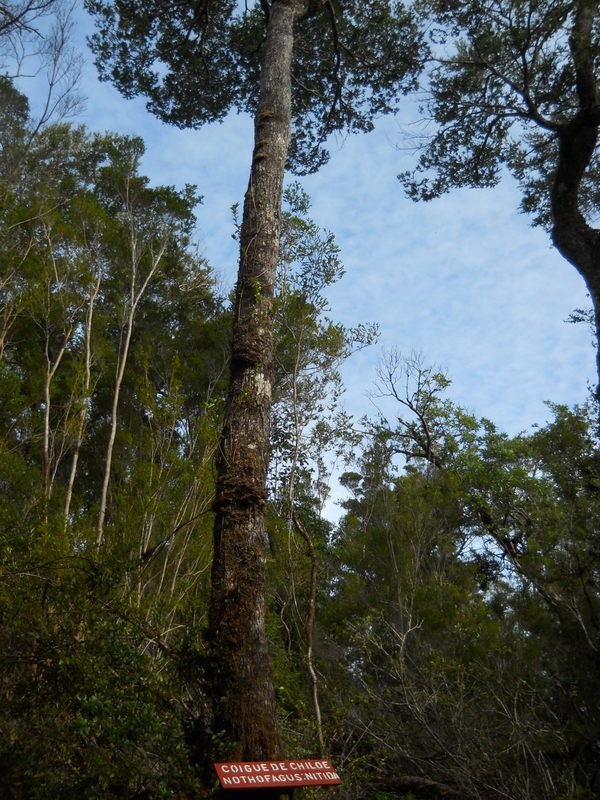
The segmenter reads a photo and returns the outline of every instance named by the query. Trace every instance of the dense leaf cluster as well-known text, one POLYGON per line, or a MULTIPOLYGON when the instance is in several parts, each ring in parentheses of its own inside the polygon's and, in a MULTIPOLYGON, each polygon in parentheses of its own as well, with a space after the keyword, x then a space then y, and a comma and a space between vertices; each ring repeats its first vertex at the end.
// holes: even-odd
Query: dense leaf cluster
MULTIPOLYGON (((236 3, 232 0, 204 0, 200 2, 114 2, 107 0, 87 0, 86 7, 97 19, 97 31, 90 40, 102 78, 112 81, 126 97, 142 95, 148 98, 148 108, 160 118, 181 127, 198 127, 207 122, 223 119, 229 110, 256 112, 260 78, 260 61, 271 2, 236 3)), ((289 156, 290 166, 300 173, 316 169, 327 159, 326 140, 331 133, 373 130, 374 117, 398 110, 399 96, 413 86, 418 57, 419 32, 410 14, 397 2, 374 0, 359 2, 338 2, 296 3, 306 9, 296 26, 293 66, 292 139, 289 156)))
MULTIPOLYGON (((579 35, 574 24, 579 4, 574 2, 539 2, 535 0, 509 0, 501 3, 481 2, 422 3, 418 9, 430 27, 430 66, 427 82, 427 99, 422 110, 424 119, 431 120, 429 131, 425 129, 417 171, 402 175, 413 197, 430 199, 457 186, 491 186, 497 183, 506 165, 520 181, 524 194, 523 207, 540 224, 551 226, 550 189, 557 166, 560 131, 577 117, 581 108, 574 40, 579 35)), ((584 209, 593 219, 597 205, 597 153, 588 168, 581 200, 584 209)), ((590 41, 581 41, 592 76, 598 74, 598 37, 600 30, 595 19, 590 41)))
POLYGON ((400 797, 411 790, 421 796, 541 798, 597 797, 600 790, 597 697, 600 677, 597 662, 600 634, 598 503, 599 450, 592 410, 552 407, 550 423, 531 434, 508 438, 486 420, 478 421, 442 397, 448 381, 412 359, 405 368, 392 359, 386 386, 396 398, 397 423, 378 422, 357 471, 344 476, 352 497, 330 547, 331 596, 322 609, 325 645, 336 650, 322 661, 328 686, 333 690, 329 736, 356 778, 355 796, 400 797))
POLYGON ((2 731, 0 793, 6 797, 172 797, 173 788, 193 785, 184 739, 185 718, 203 713, 195 689, 187 689, 183 654, 200 646, 194 597, 204 593, 210 548, 211 461, 221 394, 219 383, 226 359, 226 317, 207 266, 189 242, 197 196, 192 188, 151 187, 139 170, 142 141, 115 135, 92 136, 82 129, 56 124, 30 135, 25 100, 5 81, 0 184, 2 259, 0 278, 0 577, 2 731), (104 485, 106 489, 102 536, 98 527, 104 485))

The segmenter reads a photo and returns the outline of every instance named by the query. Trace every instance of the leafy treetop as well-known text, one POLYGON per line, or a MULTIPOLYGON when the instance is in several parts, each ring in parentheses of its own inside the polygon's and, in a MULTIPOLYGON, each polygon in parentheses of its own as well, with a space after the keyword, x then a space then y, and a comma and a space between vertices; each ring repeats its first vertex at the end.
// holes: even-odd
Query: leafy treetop
MULTIPOLYGON (((593 4, 572 0, 437 0, 419 3, 419 12, 429 28, 430 63, 428 91, 423 113, 434 124, 426 131, 417 169, 400 175, 413 199, 430 199, 458 186, 483 187, 497 184, 503 165, 508 167, 520 183, 523 193, 522 209, 533 215, 535 223, 549 228, 553 223, 550 190, 556 175, 561 140, 568 136, 569 129, 579 126, 586 120, 597 130, 600 117, 594 84, 598 73, 600 24, 593 4)), ((598 155, 590 152, 578 195, 581 210, 590 220, 598 206, 598 155)), ((581 148, 583 141, 572 144, 574 151, 581 148)))
MULTIPOLYGON (((85 7, 96 17, 97 31, 90 39, 102 80, 111 80, 126 97, 146 95, 148 109, 162 120, 180 127, 198 128, 205 123, 222 120, 230 110, 255 112, 257 103, 261 53, 271 8, 278 0, 239 4, 233 0, 179 0, 175 2, 125 0, 85 0, 85 7)), ((299 174, 316 170, 329 157, 323 143, 331 133, 372 130, 374 116, 396 111, 400 94, 414 87, 419 45, 416 25, 401 3, 384 0, 324 0, 306 4, 306 12, 296 23, 293 65, 292 138, 288 164, 299 174)))

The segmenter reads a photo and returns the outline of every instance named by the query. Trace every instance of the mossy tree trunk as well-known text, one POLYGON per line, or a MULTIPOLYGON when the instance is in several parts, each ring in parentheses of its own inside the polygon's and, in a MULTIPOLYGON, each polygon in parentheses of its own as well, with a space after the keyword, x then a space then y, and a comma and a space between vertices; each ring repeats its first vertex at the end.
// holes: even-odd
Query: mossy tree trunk
POLYGON ((270 5, 262 65, 251 172, 243 213, 238 280, 235 301, 229 390, 217 464, 216 511, 209 628, 211 690, 213 694, 214 730, 225 734, 231 760, 258 760, 281 757, 282 747, 277 725, 274 690, 269 666, 265 628, 266 522, 266 494, 271 402, 271 378, 273 343, 273 296, 279 244, 283 180, 291 127, 291 74, 294 22, 308 12, 310 3, 287 0, 275 0, 270 5))

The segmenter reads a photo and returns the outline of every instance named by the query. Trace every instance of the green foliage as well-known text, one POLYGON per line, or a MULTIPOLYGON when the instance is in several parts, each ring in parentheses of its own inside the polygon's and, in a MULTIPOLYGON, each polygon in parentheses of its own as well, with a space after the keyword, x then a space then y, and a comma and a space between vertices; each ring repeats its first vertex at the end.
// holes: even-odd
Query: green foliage
MULTIPOLYGON (((589 43, 576 17, 583 5, 567 0, 477 2, 459 0, 455 2, 419 2, 418 11, 429 32, 430 59, 424 113, 435 123, 421 150, 417 168, 399 176, 413 199, 430 199, 458 186, 495 186, 505 166, 509 168, 523 190, 522 209, 533 216, 534 223, 551 227, 550 190, 556 173, 562 129, 581 116, 583 81, 582 65, 585 60, 586 82, 597 71, 598 25, 594 22, 589 43), (586 53, 579 64, 576 40, 586 53)), ((598 212, 598 157, 596 152, 586 169, 579 195, 580 209, 591 220, 598 212)))
POLYGON ((310 677, 313 643, 320 636, 319 615, 326 596, 321 597, 321 568, 332 527, 321 516, 328 489, 331 460, 357 441, 340 403, 342 389, 339 368, 354 350, 367 345, 377 335, 374 325, 352 330, 331 321, 325 290, 344 274, 333 235, 320 229, 310 218, 310 201, 298 184, 293 184, 284 191, 280 254, 275 297, 275 341, 271 449, 269 537, 272 555, 269 589, 272 617, 269 621, 271 649, 279 706, 290 751, 308 756, 318 751, 319 731, 315 716, 315 689, 310 677), (315 606, 319 609, 316 622, 311 620, 315 606))
MULTIPOLYGON (((223 748, 223 740, 211 730, 204 639, 212 533, 212 462, 223 408, 230 317, 217 296, 211 270, 191 245, 196 189, 152 186, 139 171, 142 140, 61 125, 48 127, 31 140, 26 100, 3 79, 0 121, 0 616, 0 795, 9 798, 194 798, 204 742, 223 748), (98 544, 97 524, 103 480, 109 475, 103 540, 98 544), (106 468, 112 424, 116 432, 110 470, 106 468), (120 391, 114 378, 124 366, 120 391)), ((595 409, 549 406, 550 421, 532 432, 510 437, 446 399, 450 381, 442 372, 392 352, 382 366, 376 395, 394 406, 393 420, 365 421, 364 447, 342 480, 350 495, 337 528, 322 518, 331 457, 358 453, 360 442, 342 409, 339 367, 353 352, 375 340, 374 326, 347 329, 330 318, 326 289, 344 274, 334 236, 311 221, 307 194, 296 183, 286 190, 275 306, 276 333, 270 478, 268 628, 280 719, 290 755, 314 756, 319 738, 310 668, 315 667, 325 749, 345 780, 331 795, 349 800, 434 797, 594 800, 599 797, 600 502, 600 454, 595 409)), ((223 4, 213 18, 212 44, 221 49, 225 21, 235 46, 218 70, 246 64, 248 88, 256 78, 255 56, 247 50, 265 30, 259 7, 234 18, 234 4, 223 4)), ((499 46, 497 30, 466 15, 467 3, 434 9, 443 18, 445 35, 464 25, 488 52, 499 46)), ((389 3, 370 3, 340 11, 338 33, 367 28, 388 23, 389 3)), ((189 12, 181 5, 137 32, 161 49, 180 34, 189 12)), ((303 66, 327 20, 327 7, 298 24, 298 64, 303 66)), ((560 58, 560 43, 539 52, 538 103, 543 104, 542 77, 560 58)), ((226 84, 206 118, 219 115, 224 103, 247 103, 226 84)), ((481 76, 456 62, 450 72, 469 89, 481 76)), ((495 179, 494 152, 475 177, 481 182, 495 179)), ((553 31, 556 21, 548 8, 534 35, 553 31)), ((383 110, 393 82, 370 99, 383 110)), ((119 78, 143 92, 143 73, 119 78)), ((325 129, 306 127, 308 150, 325 129)), ((515 4, 513 28, 519 31, 523 5, 515 4)), ((393 55, 394 42, 382 42, 381 58, 393 55)), ((460 149, 455 180, 465 179, 460 149)), ((348 115, 343 124, 368 124, 348 115)))
POLYGON ((0 611, 0 694, 3 709, 0 754, 0 794, 7 797, 170 797, 193 793, 195 780, 186 739, 186 727, 205 716, 201 671, 189 669, 191 652, 201 659, 211 537, 212 459, 222 404, 227 320, 209 268, 189 243, 198 196, 194 188, 152 187, 138 169, 144 146, 139 138, 89 135, 83 128, 50 125, 30 140, 28 151, 18 152, 18 143, 28 136, 27 104, 14 97, 12 123, 3 127, 2 154, 15 156, 0 165, 3 258, 0 279, 0 611), (97 522, 101 485, 109 475, 103 547, 97 547, 97 522), (116 431, 111 468, 107 470, 107 447, 112 422, 116 431), (123 377, 118 394, 114 376, 122 366, 123 377))
MULTIPOLYGON (((90 39, 102 79, 111 80, 127 98, 141 94, 148 98, 148 108, 162 119, 180 127, 198 127, 206 122, 221 120, 230 109, 255 112, 262 48, 271 2, 238 4, 232 0, 206 3, 199 7, 175 3, 166 8, 160 1, 120 4, 105 0, 86 0, 86 8, 96 17, 97 31, 90 39)), ((306 3, 308 12, 297 24, 293 71, 296 78, 292 100, 293 132, 289 163, 300 173, 316 169, 328 158, 324 143, 330 134, 339 131, 372 131, 374 116, 397 111, 399 95, 413 86, 419 50, 419 34, 411 16, 399 3, 386 0, 353 1, 342 4, 306 3)))
POLYGON ((352 329, 330 320, 326 289, 342 278, 344 270, 339 258, 339 250, 332 233, 323 230, 310 218, 310 199, 296 182, 285 189, 279 263, 277 277, 274 316, 275 341, 271 449, 271 486, 273 501, 284 503, 291 471, 301 493, 319 499, 322 506, 327 496, 328 456, 339 455, 357 441, 352 435, 350 423, 341 406, 343 388, 339 371, 344 361, 357 351, 375 342, 379 333, 376 324, 364 324, 352 329))
POLYGON ((27 568, 3 570, 2 593, 3 621, 1 690, 3 701, 0 792, 6 798, 56 798, 134 796, 171 797, 175 788, 191 787, 193 776, 188 765, 176 697, 180 687, 147 656, 148 639, 143 620, 116 599, 118 567, 110 578, 106 573, 112 565, 82 557, 53 555, 48 537, 42 546, 29 548, 27 568))
POLYGON ((343 712, 336 720, 345 732, 332 736, 332 752, 346 753, 350 741, 359 785, 352 796, 368 796, 379 780, 400 794, 417 784, 441 795, 450 790, 467 797, 514 797, 599 796, 595 701, 600 685, 596 659, 600 613, 596 471, 599 450, 592 410, 553 406, 551 422, 531 434, 508 438, 487 421, 478 421, 443 398, 449 382, 417 361, 392 356, 382 368, 378 394, 396 399, 396 426, 379 423, 356 471, 344 477, 352 496, 332 544, 331 602, 320 619, 338 648, 335 660, 327 664, 326 680, 343 712), (396 455, 403 454, 404 470, 398 474, 396 455))

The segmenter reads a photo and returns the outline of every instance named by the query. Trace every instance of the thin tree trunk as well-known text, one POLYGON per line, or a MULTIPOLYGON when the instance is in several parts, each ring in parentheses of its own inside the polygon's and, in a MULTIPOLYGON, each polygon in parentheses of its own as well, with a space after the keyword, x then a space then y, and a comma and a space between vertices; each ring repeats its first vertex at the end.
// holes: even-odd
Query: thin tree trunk
POLYGON ((83 402, 80 414, 77 436, 66 493, 64 511, 64 528, 67 529, 75 478, 88 414, 91 379, 91 338, 94 304, 99 292, 102 274, 100 267, 96 282, 90 293, 86 318, 85 337, 85 377, 83 391, 83 402))
MULTIPOLYGON (((51 384, 59 367, 74 330, 74 317, 64 323, 66 327, 63 333, 63 340, 53 364, 52 362, 50 336, 51 278, 48 278, 46 288, 47 296, 46 300, 47 304, 46 310, 47 316, 45 323, 45 343, 46 375, 44 385, 44 403, 43 458, 44 492, 46 501, 50 499, 52 492, 50 438, 51 391, 51 384)), ((56 283, 57 290, 59 291, 60 281, 58 273, 58 267, 54 255, 53 243, 50 228, 44 224, 44 229, 50 258, 52 265, 52 273, 56 283)))
POLYGON ((111 414, 111 429, 107 448, 104 475, 100 501, 100 506, 97 527, 96 546, 100 548, 104 539, 104 525, 106 514, 108 491, 110 480, 113 452, 117 429, 119 396, 127 360, 133 329, 133 324, 136 305, 132 302, 129 311, 125 341, 119 363, 116 377, 111 414))
POLYGON ((234 313, 230 379, 225 416, 218 454, 211 598, 209 616, 210 677, 214 706, 213 730, 223 733, 230 744, 229 757, 235 760, 260 760, 282 756, 282 747, 277 724, 274 690, 269 666, 265 625, 266 527, 266 480, 268 464, 273 340, 273 295, 278 257, 283 179, 291 126, 291 69, 294 21, 308 11, 308 3, 291 0, 274 0, 270 5, 255 123, 255 140, 249 184, 245 199, 240 244, 240 258, 234 313))
POLYGON ((46 335, 46 378, 44 382, 44 439, 43 443, 44 459, 44 495, 48 501, 52 493, 52 483, 50 475, 51 469, 50 442, 50 386, 67 348, 73 330, 71 327, 65 335, 64 339, 55 361, 53 365, 50 355, 49 334, 46 335))
POLYGON ((64 338, 57 356, 53 364, 50 354, 49 331, 46 332, 46 344, 45 348, 46 364, 46 375, 44 385, 44 426, 43 437, 44 491, 46 500, 50 499, 52 492, 51 467, 50 438, 51 388, 51 383, 62 360, 73 331, 72 324, 65 333, 64 338))
POLYGON ((112 458, 117 429, 119 397, 133 332, 135 314, 138 304, 155 272, 164 253, 168 237, 167 232, 158 253, 153 257, 151 266, 147 275, 137 293, 135 289, 137 269, 139 259, 137 241, 137 235, 133 229, 133 220, 131 220, 131 247, 132 269, 130 296, 130 303, 125 340, 117 371, 111 415, 111 429, 106 456, 105 468, 97 527, 96 547, 100 547, 104 540, 104 524, 106 515, 108 491, 111 473, 112 458))
POLYGON ((318 562, 317 554, 310 534, 298 516, 295 506, 295 484, 301 437, 300 423, 298 409, 298 376, 302 342, 301 338, 297 341, 296 356, 292 380, 293 415, 294 419, 294 450, 288 485, 288 499, 290 519, 293 526, 305 541, 311 566, 310 575, 309 604, 308 612, 305 622, 307 668, 309 672, 314 711, 317 728, 317 737, 319 745, 319 753, 320 757, 325 757, 325 749, 322 726, 322 717, 320 708, 318 678, 313 661, 313 640, 316 605, 318 562))
POLYGON ((307 546, 309 558, 311 563, 309 601, 308 615, 305 621, 307 666, 310 678, 314 712, 317 728, 317 737, 319 745, 319 755, 325 758, 325 752, 319 696, 318 677, 314 666, 313 655, 313 639, 316 605, 318 562, 317 555, 312 538, 299 518, 294 506, 292 497, 290 510, 294 526, 304 539, 307 546))

